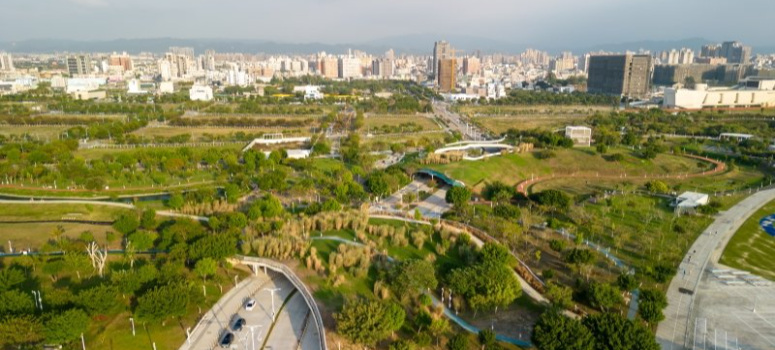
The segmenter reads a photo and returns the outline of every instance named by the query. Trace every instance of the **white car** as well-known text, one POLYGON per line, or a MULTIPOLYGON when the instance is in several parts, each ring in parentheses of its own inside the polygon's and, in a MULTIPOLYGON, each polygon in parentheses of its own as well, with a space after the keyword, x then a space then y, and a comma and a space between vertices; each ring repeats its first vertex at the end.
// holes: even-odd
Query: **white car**
POLYGON ((256 300, 254 299, 250 299, 246 301, 245 306, 244 306, 246 311, 252 311, 254 308, 256 304, 256 300))

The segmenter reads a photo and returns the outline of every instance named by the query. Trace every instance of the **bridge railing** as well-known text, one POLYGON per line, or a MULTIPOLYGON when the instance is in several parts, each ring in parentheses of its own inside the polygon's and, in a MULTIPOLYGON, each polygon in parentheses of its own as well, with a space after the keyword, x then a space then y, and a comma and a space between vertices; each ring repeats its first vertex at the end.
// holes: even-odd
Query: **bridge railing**
POLYGON ((304 299, 311 311, 319 332, 319 336, 322 349, 326 350, 328 349, 326 340, 325 329, 320 311, 311 293, 304 283, 302 282, 290 268, 283 264, 267 259, 254 257, 242 256, 237 255, 235 258, 245 263, 261 265, 283 274, 294 286, 302 295, 304 299))

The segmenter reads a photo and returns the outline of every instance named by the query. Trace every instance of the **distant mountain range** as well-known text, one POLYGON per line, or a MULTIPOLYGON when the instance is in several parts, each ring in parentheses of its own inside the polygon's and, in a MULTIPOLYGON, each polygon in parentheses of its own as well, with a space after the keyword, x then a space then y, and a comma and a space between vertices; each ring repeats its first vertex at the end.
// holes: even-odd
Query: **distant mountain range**
MULTIPOLYGON (((714 42, 703 38, 693 38, 670 41, 662 41, 652 40, 591 46, 559 47, 548 44, 539 44, 533 45, 512 43, 507 41, 459 35, 446 36, 435 34, 418 34, 389 37, 358 43, 344 44, 312 43, 286 43, 267 40, 241 39, 181 39, 175 38, 125 39, 90 41, 46 39, 37 39, 12 42, 0 42, 0 50, 18 53, 87 52, 99 52, 126 51, 132 53, 146 52, 161 53, 166 52, 170 46, 193 47, 198 54, 210 49, 220 52, 231 52, 281 54, 309 54, 323 51, 337 54, 346 53, 348 49, 360 50, 374 54, 381 54, 390 49, 394 49, 398 53, 421 54, 431 54, 434 41, 445 39, 450 42, 457 50, 459 54, 470 53, 480 50, 484 53, 519 53, 530 47, 556 54, 562 51, 571 51, 577 54, 596 51, 617 52, 647 50, 654 52, 685 47, 698 51, 702 45, 714 42)), ((754 53, 775 53, 775 46, 759 46, 753 45, 754 53)))

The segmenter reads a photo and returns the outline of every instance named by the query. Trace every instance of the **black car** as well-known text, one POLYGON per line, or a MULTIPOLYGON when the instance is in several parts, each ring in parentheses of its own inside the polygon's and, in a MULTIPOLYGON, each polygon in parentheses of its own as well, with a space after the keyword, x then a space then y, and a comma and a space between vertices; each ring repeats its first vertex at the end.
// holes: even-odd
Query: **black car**
POLYGON ((221 337, 219 341, 219 346, 222 348, 229 348, 231 345, 234 339, 234 337, 233 333, 229 332, 225 332, 221 337))
POLYGON ((237 332, 241 331, 243 327, 244 327, 246 323, 245 319, 240 317, 236 317, 233 322, 231 326, 232 331, 237 332))

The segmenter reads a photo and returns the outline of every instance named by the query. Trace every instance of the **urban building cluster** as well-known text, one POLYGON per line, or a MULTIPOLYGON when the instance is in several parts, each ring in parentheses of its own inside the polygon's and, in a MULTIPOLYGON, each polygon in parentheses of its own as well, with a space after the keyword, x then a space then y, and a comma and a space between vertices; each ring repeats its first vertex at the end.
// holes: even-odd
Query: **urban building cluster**
MULTIPOLYGON (((749 107, 773 105, 769 97, 767 79, 775 79, 775 55, 752 55, 752 48, 735 41, 703 46, 696 52, 690 48, 674 49, 653 54, 647 51, 619 53, 592 52, 577 56, 570 51, 555 55, 529 48, 518 55, 484 54, 480 51, 468 52, 456 49, 452 43, 442 40, 435 43, 429 55, 396 54, 392 49, 378 56, 353 49, 341 55, 323 52, 309 55, 281 55, 222 53, 209 50, 198 54, 190 47, 170 47, 165 54, 89 53, 42 55, 0 53, 0 94, 15 93, 33 88, 41 81, 48 81, 53 88, 63 90, 78 99, 99 99, 105 97, 105 87, 124 87, 128 94, 168 94, 186 88, 191 100, 209 101, 215 98, 221 89, 231 86, 256 87, 256 93, 263 94, 262 86, 274 80, 291 77, 318 76, 333 80, 380 79, 411 80, 435 89, 449 100, 497 99, 507 96, 508 91, 519 89, 539 89, 565 93, 577 90, 619 96, 626 102, 645 101, 645 105, 661 104, 670 108, 749 107), (729 97, 704 99, 701 104, 696 101, 699 95, 738 90, 748 91, 729 103, 729 97), (558 85, 555 81, 576 78, 573 84, 558 85)), ((300 86, 293 90, 308 99, 325 98, 318 86, 300 86)))

